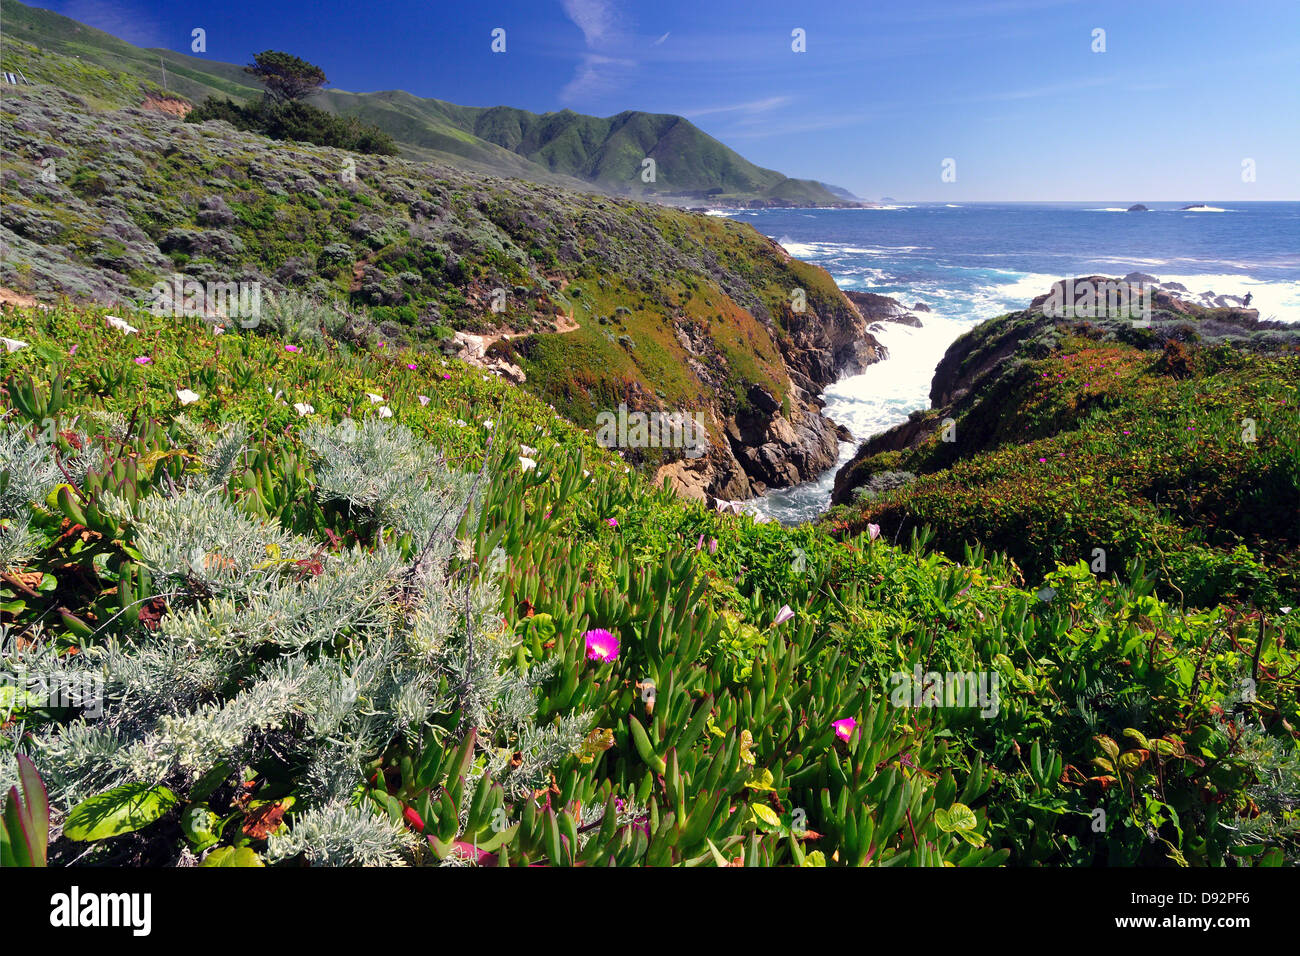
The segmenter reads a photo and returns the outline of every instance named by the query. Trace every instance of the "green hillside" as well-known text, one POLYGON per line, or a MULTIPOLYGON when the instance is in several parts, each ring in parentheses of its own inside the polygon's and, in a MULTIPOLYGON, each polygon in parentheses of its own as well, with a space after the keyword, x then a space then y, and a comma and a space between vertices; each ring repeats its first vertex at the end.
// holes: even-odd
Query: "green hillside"
MULTIPOLYGON (((794 179, 754 165, 680 116, 629 111, 605 119, 565 110, 541 115, 507 107, 467 107, 397 91, 359 93, 328 89, 312 99, 317 106, 373 124, 395 138, 409 158, 449 163, 472 170, 573 187, 582 184, 615 194, 683 201, 708 197, 715 201, 763 201, 786 205, 833 205, 848 202, 819 182, 794 179), (642 181, 642 161, 648 158, 656 160, 655 181, 642 181)), ((7 0, 3 12, 3 31, 5 68, 19 67, 33 82, 55 82, 75 93, 94 93, 73 80, 66 65, 39 52, 54 53, 137 78, 147 91, 164 88, 197 104, 210 95, 242 101, 262 96, 262 87, 238 65, 159 49, 144 49, 50 11, 7 0)), ((128 89, 113 106, 139 105, 128 89)))

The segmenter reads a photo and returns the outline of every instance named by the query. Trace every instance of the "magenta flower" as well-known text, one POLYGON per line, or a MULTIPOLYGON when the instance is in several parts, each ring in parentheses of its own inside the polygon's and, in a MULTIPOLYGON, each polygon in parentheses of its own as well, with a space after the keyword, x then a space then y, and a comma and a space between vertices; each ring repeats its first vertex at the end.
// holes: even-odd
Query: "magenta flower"
POLYGON ((406 367, 411 370, 417 370, 417 363, 408 363, 406 367))
POLYGON ((612 528, 618 528, 618 522, 616 518, 612 518, 607 519, 607 524, 612 528))
POLYGON ((297 345, 287 344, 285 346, 285 350, 292 353, 296 353, 300 351, 300 349, 297 345))
POLYGON ((869 540, 875 540, 879 537, 881 529, 879 525, 874 523, 869 523, 867 528, 869 540))
POLYGON ((151 363, 152 361, 151 357, 146 356, 135 357, 134 362, 139 365, 146 365, 151 363))
POLYGON ((779 625, 791 619, 795 616, 789 605, 783 605, 774 619, 773 626, 779 625))
POLYGON ((75 355, 79 345, 75 344, 70 347, 69 351, 69 355, 75 355))
POLYGON ((710 538, 707 545, 708 550, 711 555, 716 553, 718 549, 718 542, 716 538, 710 538))
POLYGON ((852 717, 841 719, 833 722, 833 726, 835 731, 836 736, 845 741, 849 740, 857 726, 857 721, 852 717))
POLYGON ((584 633, 587 658, 594 661, 609 662, 616 660, 619 654, 620 642, 618 638, 608 630, 601 628, 596 628, 584 633))

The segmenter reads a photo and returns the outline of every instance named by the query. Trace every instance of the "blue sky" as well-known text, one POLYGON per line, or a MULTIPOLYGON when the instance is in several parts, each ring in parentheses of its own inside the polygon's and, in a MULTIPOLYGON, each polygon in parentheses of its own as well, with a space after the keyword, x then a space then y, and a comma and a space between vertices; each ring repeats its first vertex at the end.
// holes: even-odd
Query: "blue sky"
POLYGON ((606 116, 628 109, 682 114, 759 165, 844 186, 864 197, 946 201, 1021 200, 1207 201, 1300 200, 1300 3, 1295 0, 909 0, 882 4, 868 0, 703 2, 699 0, 471 0, 455 4, 415 0, 363 3, 328 0, 171 0, 47 0, 41 4, 137 43, 190 52, 190 30, 205 28, 209 58, 244 63, 261 49, 285 49, 322 66, 334 87, 352 90, 399 89, 470 105, 512 105, 540 112, 567 108, 606 116), (506 52, 491 52, 491 31, 506 30, 506 52), (791 50, 794 29, 806 31, 806 53, 791 50), (955 160, 955 182, 941 179, 945 159, 955 160), (1254 160, 1255 182, 1242 182, 1244 160, 1254 160), (1094 52, 1094 30, 1104 30, 1105 52, 1094 52))

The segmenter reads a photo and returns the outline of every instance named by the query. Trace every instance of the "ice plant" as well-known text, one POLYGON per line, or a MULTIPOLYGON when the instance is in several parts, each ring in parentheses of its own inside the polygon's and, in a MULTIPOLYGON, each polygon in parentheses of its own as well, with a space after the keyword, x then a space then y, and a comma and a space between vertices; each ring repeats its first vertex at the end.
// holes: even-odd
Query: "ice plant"
POLYGON ((152 361, 151 357, 147 356, 139 356, 134 359, 134 362, 139 365, 146 365, 151 363, 152 361))
POLYGON ((585 632, 583 636, 585 642, 587 658, 594 661, 609 662, 616 660, 618 656, 620 647, 619 639, 607 629, 597 628, 585 632))
POLYGON ((315 411, 313 406, 307 403, 298 402, 294 404, 294 407, 300 417, 313 413, 315 411))
POLYGON ((0 342, 4 345, 6 351, 11 353, 23 348, 27 347, 27 343, 20 340, 8 338, 0 338, 0 342))
POLYGON ((849 717, 834 721, 832 725, 834 728, 836 736, 845 741, 849 740, 857 725, 857 721, 853 718, 849 717))
POLYGON ((530 457, 520 456, 519 460, 521 465, 522 470, 526 472, 536 468, 536 461, 530 457))
POLYGON ((795 616, 789 605, 783 605, 778 612, 772 626, 779 625, 791 619, 795 616))
POLYGON ((607 519, 607 524, 612 528, 618 528, 618 522, 616 518, 612 518, 607 519))
POLYGON ((425 823, 417 811, 413 808, 408 806, 405 809, 403 814, 407 823, 418 832, 423 832, 425 828, 425 823))
POLYGON ((300 349, 298 346, 290 344, 286 344, 284 348, 287 352, 296 353, 300 351, 300 349))
POLYGON ((107 324, 112 327, 121 331, 125 334, 133 334, 138 332, 138 329, 132 326, 124 320, 117 316, 107 315, 105 318, 107 324))
POLYGON ((879 524, 869 523, 867 527, 869 540, 876 540, 879 536, 881 530, 879 524))
POLYGON ((200 396, 195 392, 189 389, 176 390, 177 397, 183 406, 185 406, 199 400, 200 396))
POLYGON ((418 395, 421 406, 427 406, 430 400, 428 396, 422 395, 418 395))

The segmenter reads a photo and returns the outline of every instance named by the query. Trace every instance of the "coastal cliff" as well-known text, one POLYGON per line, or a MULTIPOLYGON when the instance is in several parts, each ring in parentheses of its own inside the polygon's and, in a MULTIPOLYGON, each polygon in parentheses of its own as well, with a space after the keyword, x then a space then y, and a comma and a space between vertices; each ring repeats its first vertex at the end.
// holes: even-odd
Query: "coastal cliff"
POLYGON ((625 460, 669 480, 686 495, 743 498, 812 478, 836 461, 838 430, 820 412, 819 392, 847 369, 857 369, 883 355, 861 315, 824 270, 796 260, 749 225, 675 209, 378 155, 359 157, 329 148, 276 142, 218 121, 195 124, 152 108, 100 109, 67 89, 37 85, 6 94, 0 133, 15 162, 5 174, 0 285, 46 301, 62 295, 104 305, 154 300, 153 284, 181 279, 206 285, 249 284, 267 304, 257 319, 260 331, 285 335, 313 303, 337 303, 357 341, 440 349, 515 380, 583 427, 623 405, 637 412, 699 415, 708 431, 707 451, 695 459, 672 447, 622 447, 625 460), (465 334, 477 336, 477 354, 463 347, 465 334))

